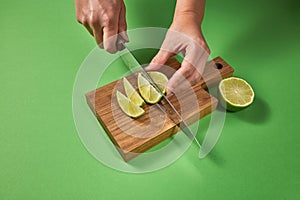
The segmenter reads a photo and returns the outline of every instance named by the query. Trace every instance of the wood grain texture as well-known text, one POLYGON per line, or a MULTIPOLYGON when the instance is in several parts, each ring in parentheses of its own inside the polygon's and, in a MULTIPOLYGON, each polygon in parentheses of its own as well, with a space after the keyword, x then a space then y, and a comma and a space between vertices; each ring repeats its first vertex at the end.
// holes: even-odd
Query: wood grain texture
MULTIPOLYGON (((117 89, 125 95, 122 79, 108 84, 86 94, 88 104, 103 127, 113 143, 116 147, 125 161, 127 161, 144 152, 174 134, 180 129, 175 125, 181 121, 174 123, 158 105, 151 105, 147 104, 142 107, 147 112, 137 119, 133 119, 125 115, 119 107, 115 95, 117 89)), ((177 95, 167 96, 178 112, 180 112, 185 120, 190 124, 212 112, 216 108, 218 101, 215 97, 211 96, 206 90, 207 86, 211 87, 217 84, 223 78, 232 76, 233 70, 222 58, 218 57, 211 62, 207 64, 203 77, 198 83, 193 86, 191 90, 177 95)), ((180 67, 180 63, 176 59, 172 58, 165 64, 176 70, 180 67)), ((126 77, 133 86, 137 88, 136 74, 132 74, 126 77)), ((167 77, 171 77, 173 73, 167 74, 166 72, 167 77)))

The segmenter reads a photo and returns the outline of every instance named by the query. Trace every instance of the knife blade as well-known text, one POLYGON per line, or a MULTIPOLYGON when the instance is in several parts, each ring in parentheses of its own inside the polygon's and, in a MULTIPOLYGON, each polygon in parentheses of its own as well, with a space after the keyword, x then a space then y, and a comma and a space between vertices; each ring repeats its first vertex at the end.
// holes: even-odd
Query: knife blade
POLYGON ((201 149, 201 146, 197 139, 190 129, 187 124, 171 102, 169 100, 166 96, 154 82, 150 75, 148 73, 141 65, 137 60, 136 58, 132 53, 126 44, 122 42, 123 43, 120 43, 122 51, 118 51, 120 52, 120 56, 123 61, 132 73, 134 73, 138 71, 142 73, 142 74, 157 91, 158 92, 162 95, 162 99, 161 102, 164 107, 158 104, 157 105, 160 109, 164 111, 169 117, 185 134, 190 140, 195 141, 195 142, 201 149))

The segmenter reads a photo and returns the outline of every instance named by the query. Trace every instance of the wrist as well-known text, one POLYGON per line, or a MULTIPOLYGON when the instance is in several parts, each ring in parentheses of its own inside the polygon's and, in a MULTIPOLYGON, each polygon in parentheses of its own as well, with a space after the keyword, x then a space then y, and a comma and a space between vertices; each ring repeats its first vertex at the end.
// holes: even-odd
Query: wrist
POLYGON ((204 14, 206 0, 177 0, 174 17, 174 21, 177 21, 179 17, 180 18, 185 18, 199 25, 200 26, 202 22, 204 14))
POLYGON ((180 28, 178 29, 199 29, 197 30, 201 29, 202 18, 200 17, 196 14, 188 12, 189 13, 185 12, 186 13, 178 13, 175 15, 174 16, 173 23, 172 21, 171 27, 176 29, 180 28))
POLYGON ((195 12, 197 11, 189 10, 183 10, 181 11, 176 11, 176 12, 173 19, 173 23, 179 22, 188 23, 193 23, 199 26, 200 28, 203 18, 204 17, 200 15, 202 14, 195 12))

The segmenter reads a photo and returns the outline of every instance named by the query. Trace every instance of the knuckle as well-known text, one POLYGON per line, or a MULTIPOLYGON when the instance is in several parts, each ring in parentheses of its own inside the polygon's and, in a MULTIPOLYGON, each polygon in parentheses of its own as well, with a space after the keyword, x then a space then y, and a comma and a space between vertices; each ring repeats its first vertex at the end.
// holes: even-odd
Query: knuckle
POLYGON ((114 11, 118 8, 118 4, 115 2, 114 2, 110 4, 109 9, 110 11, 114 11))
POLYGON ((200 80, 200 74, 197 72, 195 72, 194 75, 194 79, 196 82, 200 80))
POLYGON ((182 69, 182 73, 184 76, 188 76, 192 75, 195 71, 194 67, 192 65, 188 65, 186 66, 182 69))
POLYGON ((88 25, 88 19, 84 18, 83 18, 81 23, 84 25, 88 25))
POLYGON ((102 13, 101 14, 102 17, 101 18, 102 22, 107 22, 109 20, 110 16, 111 15, 107 12, 105 11, 102 13))
POLYGON ((209 53, 207 54, 210 54, 210 50, 207 45, 207 44, 204 39, 198 37, 194 39, 195 42, 198 47, 198 45, 207 52, 209 53))
POLYGON ((205 49, 206 51, 210 56, 211 52, 211 51, 209 47, 207 45, 205 49))
POLYGON ((101 20, 101 25, 102 27, 106 27, 108 23, 108 19, 107 19, 105 15, 105 17, 103 16, 101 20))
POLYGON ((112 1, 108 7, 107 6, 107 10, 113 12, 119 9, 121 5, 120 2, 121 1, 112 1))
POLYGON ((83 17, 82 13, 78 10, 76 10, 76 19, 80 24, 81 22, 83 17))
POLYGON ((195 37, 192 42, 192 46, 195 50, 196 49, 200 47, 202 47, 202 40, 198 38, 195 39, 195 37))
POLYGON ((182 69, 182 75, 186 77, 190 75, 192 73, 189 71, 192 71, 188 68, 186 67, 182 69))
POLYGON ((189 72, 191 72, 195 70, 195 67, 189 62, 191 61, 186 60, 186 65, 185 65, 183 70, 189 72))
POLYGON ((195 38, 194 39, 194 40, 197 44, 202 45, 203 45, 204 42, 201 38, 197 37, 195 38))
POLYGON ((159 61, 159 56, 157 54, 152 60, 153 63, 158 63, 159 61))
POLYGON ((106 12, 103 16, 102 21, 102 25, 105 27, 111 28, 113 25, 113 16, 111 14, 107 13, 106 12))
POLYGON ((82 15, 76 15, 76 19, 78 23, 79 22, 81 24, 85 25, 87 21, 87 19, 86 18, 81 16, 82 15))
POLYGON ((90 21, 90 24, 94 26, 98 25, 99 23, 99 18, 95 16, 92 16, 89 21, 90 21))
POLYGON ((77 12, 76 14, 76 18, 77 22, 81 23, 81 17, 77 12))

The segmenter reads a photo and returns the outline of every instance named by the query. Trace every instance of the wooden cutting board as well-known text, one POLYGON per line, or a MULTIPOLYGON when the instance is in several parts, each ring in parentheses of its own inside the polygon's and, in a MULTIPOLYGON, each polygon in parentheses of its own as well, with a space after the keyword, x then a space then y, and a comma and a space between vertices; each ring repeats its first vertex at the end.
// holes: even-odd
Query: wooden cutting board
MULTIPOLYGON (((139 154, 144 152, 176 133, 179 129, 173 121, 160 109, 155 105, 151 105, 147 104, 142 107, 146 113, 137 119, 133 119, 124 114, 119 107, 115 97, 116 90, 118 90, 125 94, 123 86, 122 79, 108 84, 86 94, 87 103, 110 138, 113 143, 116 147, 125 161, 128 161, 139 154)), ((220 80, 220 75, 224 78, 231 77, 234 71, 233 68, 226 63, 222 58, 218 57, 211 62, 207 64, 203 77, 206 77, 192 87, 193 93, 189 92, 184 94, 184 98, 180 98, 180 102, 174 95, 167 98, 173 103, 173 104, 177 111, 182 111, 182 105, 190 105, 190 103, 197 103, 197 109, 193 106, 184 106, 184 120, 190 124, 212 112, 217 106, 218 100, 206 91, 207 85, 212 86, 217 85, 220 80)), ((180 63, 174 58, 170 58, 166 64, 168 66, 176 70, 180 67, 180 63)), ((132 74, 126 77, 133 86, 137 88, 136 74, 132 74)), ((165 74, 170 78, 173 74, 165 74)))

